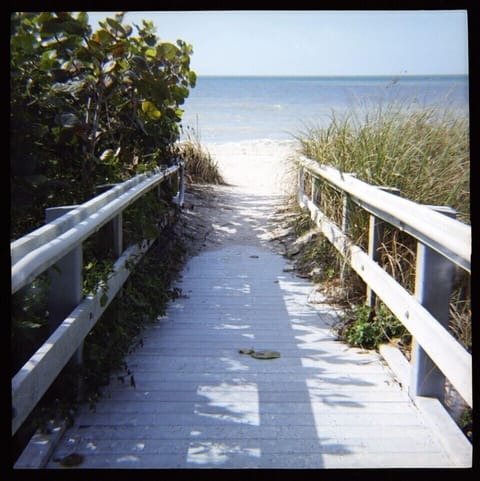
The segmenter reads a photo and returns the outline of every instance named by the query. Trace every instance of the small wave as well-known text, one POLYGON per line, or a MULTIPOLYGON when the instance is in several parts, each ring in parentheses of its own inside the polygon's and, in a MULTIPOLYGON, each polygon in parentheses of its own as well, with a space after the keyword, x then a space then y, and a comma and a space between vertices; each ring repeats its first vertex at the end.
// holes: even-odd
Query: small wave
POLYGON ((240 151, 247 153, 277 150, 294 150, 297 146, 297 140, 279 140, 268 138, 263 138, 261 139, 241 140, 237 141, 217 142, 207 142, 205 145, 207 149, 217 150, 240 151))

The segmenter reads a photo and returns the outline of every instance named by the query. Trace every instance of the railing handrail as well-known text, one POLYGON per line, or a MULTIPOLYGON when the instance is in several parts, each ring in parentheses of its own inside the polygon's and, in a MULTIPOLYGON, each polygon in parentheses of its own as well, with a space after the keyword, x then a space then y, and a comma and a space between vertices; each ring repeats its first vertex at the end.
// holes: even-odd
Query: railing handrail
MULTIPOLYGON (((180 171, 180 180, 177 203, 182 207, 184 192, 184 162, 180 159, 176 164, 139 175, 119 185, 79 206, 55 220, 25 236, 11 243, 12 261, 12 294, 17 291, 58 261, 64 258, 74 249, 81 249, 82 242, 97 231, 108 222, 121 217, 124 209, 173 174, 180 171)), ((103 287, 99 285, 94 293, 85 297, 58 326, 51 335, 23 366, 12 379, 12 435, 16 432, 74 353, 106 309, 130 274, 132 268, 148 250, 154 240, 145 240, 124 250, 114 264, 112 272, 105 284, 109 294, 105 303, 103 287)))
MULTIPOLYGON (((440 300, 443 307, 446 301, 447 313, 433 315, 430 310, 437 312, 437 306, 425 306, 424 289, 430 290, 429 297, 435 289, 434 285, 424 286, 425 282, 448 283, 447 266, 436 264, 435 277, 427 281, 417 272, 423 261, 417 256, 416 282, 420 290, 415 285, 415 297, 381 267, 373 258, 374 249, 368 254, 347 236, 348 210, 345 206, 345 198, 350 198, 371 214, 371 219, 380 218, 413 236, 417 241, 419 247, 438 252, 452 267, 452 262, 470 272, 471 232, 470 226, 437 212, 430 206, 422 205, 386 192, 379 188, 356 179, 350 174, 345 174, 332 167, 324 166, 302 156, 298 161, 299 168, 298 201, 302 207, 309 210, 314 221, 326 237, 344 257, 352 268, 402 323, 430 359, 452 384, 468 405, 472 407, 472 356, 448 331, 444 322, 448 320, 448 295, 440 300), (325 215, 310 197, 304 193, 304 172, 315 178, 321 178, 344 194, 343 224, 341 228, 325 215), (440 273, 439 268, 446 270, 440 273)), ((422 362, 417 359, 415 369, 412 369, 412 380, 416 382, 424 375, 420 385, 432 374, 428 370, 421 375, 417 369, 423 370, 422 362)), ((412 394, 416 396, 417 387, 412 387, 412 394)), ((368 236, 373 236, 371 227, 368 236)), ((313 183, 312 194, 316 191, 313 183)))
POLYGON ((180 163, 161 170, 156 170, 146 174, 142 174, 111 189, 111 191, 100 195, 50 223, 34 231, 11 244, 12 259, 11 282, 12 295, 60 259, 79 243, 88 237, 133 202, 168 176, 175 172, 181 167, 180 163))
POLYGON ((372 185, 357 179, 351 175, 345 174, 330 166, 321 165, 302 155, 299 159, 299 164, 311 172, 325 179, 333 185, 346 192, 366 210, 403 230, 449 259, 467 271, 471 272, 471 227, 457 220, 434 211, 429 207, 384 191, 372 185))
POLYGON ((10 243, 10 252, 12 265, 19 261, 23 257, 35 249, 59 236, 106 204, 146 178, 147 174, 140 174, 110 189, 103 193, 76 207, 72 210, 58 218, 44 225, 24 236, 10 243))

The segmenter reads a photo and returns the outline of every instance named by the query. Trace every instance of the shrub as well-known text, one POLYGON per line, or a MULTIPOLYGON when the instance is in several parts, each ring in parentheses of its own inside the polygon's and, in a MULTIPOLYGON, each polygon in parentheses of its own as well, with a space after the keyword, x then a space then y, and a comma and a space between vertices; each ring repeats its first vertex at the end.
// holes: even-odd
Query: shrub
POLYGON ((190 68, 191 46, 179 39, 176 44, 160 41, 154 33, 153 23, 144 20, 140 27, 123 24, 123 13, 101 21, 99 30, 92 32, 86 13, 51 12, 31 13, 12 13, 10 47, 10 127, 11 137, 10 160, 12 176, 11 238, 15 239, 42 224, 44 208, 51 206, 80 203, 94 196, 96 185, 119 182, 138 172, 172 160, 171 148, 179 137, 180 107, 189 93, 189 87, 195 87, 196 75, 190 68))
POLYGON ((364 305, 355 307, 344 317, 342 326, 338 328, 339 337, 347 342, 351 345, 369 349, 375 349, 382 343, 391 341, 392 339, 405 336, 407 332, 405 328, 390 312, 383 304, 378 303, 376 310, 364 305))

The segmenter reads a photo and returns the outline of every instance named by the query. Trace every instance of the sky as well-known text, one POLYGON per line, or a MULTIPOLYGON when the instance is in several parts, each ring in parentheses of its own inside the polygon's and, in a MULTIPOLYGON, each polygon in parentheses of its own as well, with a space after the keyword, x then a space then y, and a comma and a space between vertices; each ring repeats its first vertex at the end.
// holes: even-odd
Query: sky
MULTIPOLYGON (((468 73, 468 23, 466 10, 388 11, 241 11, 200 11, 166 12, 156 11, 126 12, 124 23, 141 25, 142 18, 153 22, 162 41, 174 41, 180 38, 194 46, 190 67, 199 75, 293 75, 298 76, 327 75, 432 75, 468 73)), ((98 21, 115 12, 88 12, 93 28, 98 28, 98 21)))

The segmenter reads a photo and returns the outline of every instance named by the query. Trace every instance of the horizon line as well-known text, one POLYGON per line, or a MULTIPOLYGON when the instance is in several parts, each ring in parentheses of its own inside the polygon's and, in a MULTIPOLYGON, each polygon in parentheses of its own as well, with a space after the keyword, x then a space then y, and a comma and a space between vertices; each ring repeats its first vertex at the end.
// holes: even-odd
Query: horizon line
POLYGON ((240 74, 223 74, 219 73, 213 74, 202 74, 195 72, 198 77, 294 77, 309 78, 307 77, 317 78, 321 77, 328 78, 332 78, 371 77, 397 78, 410 77, 468 77, 470 73, 433 73, 403 74, 240 74))

